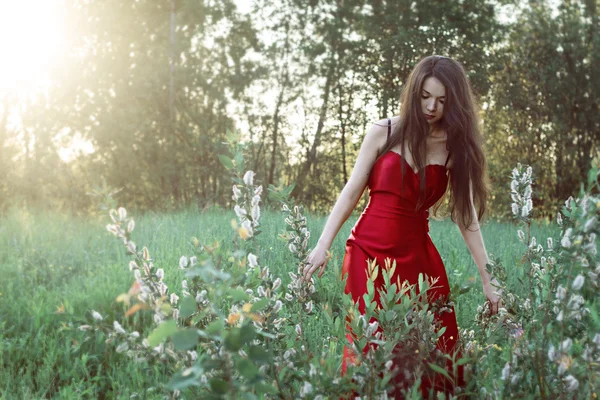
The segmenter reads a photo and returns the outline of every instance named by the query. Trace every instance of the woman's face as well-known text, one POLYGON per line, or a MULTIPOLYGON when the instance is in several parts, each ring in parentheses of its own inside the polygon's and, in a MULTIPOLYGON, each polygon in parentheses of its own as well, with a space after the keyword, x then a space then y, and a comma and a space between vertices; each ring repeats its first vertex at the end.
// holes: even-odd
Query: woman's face
POLYGON ((421 94, 421 102, 422 110, 429 124, 431 125, 441 120, 443 116, 445 97, 445 88, 441 82, 434 77, 428 77, 424 82, 421 94))

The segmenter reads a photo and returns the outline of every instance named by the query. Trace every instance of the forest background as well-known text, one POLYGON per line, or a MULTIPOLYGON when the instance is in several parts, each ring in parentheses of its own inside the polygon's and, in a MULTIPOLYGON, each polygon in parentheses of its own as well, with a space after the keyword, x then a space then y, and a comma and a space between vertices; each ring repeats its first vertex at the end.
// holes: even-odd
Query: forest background
MULTIPOLYGON (((280 186, 295 183, 294 196, 312 212, 328 212, 348 179, 366 130, 373 121, 398 114, 400 91, 411 69, 424 56, 435 54, 450 56, 464 64, 480 106, 491 182, 490 215, 498 220, 510 214, 509 175, 518 161, 534 168, 533 203, 540 216, 553 217, 564 199, 576 194, 592 163, 598 163, 600 136, 600 63, 599 2, 595 0, 570 1, 466 0, 460 1, 260 0, 250 1, 132 0, 63 1, 54 10, 52 28, 61 42, 43 69, 44 83, 29 91, 5 72, 0 93, 0 211, 15 206, 67 211, 84 215, 95 209, 98 200, 88 194, 99 188, 119 189, 118 202, 130 209, 163 211, 191 207, 231 207, 231 175, 217 157, 225 151, 226 131, 235 131, 247 142, 246 167, 255 171, 260 182, 280 186)), ((8 63, 20 56, 4 52, 8 63)), ((32 76, 20 78, 31 85, 32 76)), ((18 35, 8 39, 18 45, 18 35)))

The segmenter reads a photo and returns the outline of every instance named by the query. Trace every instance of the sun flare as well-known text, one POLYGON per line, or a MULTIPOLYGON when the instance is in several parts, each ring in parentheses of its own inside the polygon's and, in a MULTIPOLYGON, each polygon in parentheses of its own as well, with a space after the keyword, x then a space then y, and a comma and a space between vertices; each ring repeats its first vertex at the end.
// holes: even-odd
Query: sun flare
POLYGON ((27 95, 44 89, 48 84, 52 70, 58 67, 65 46, 64 23, 64 7, 61 0, 29 0, 7 1, 0 1, 0 93, 11 93, 20 95, 27 95))

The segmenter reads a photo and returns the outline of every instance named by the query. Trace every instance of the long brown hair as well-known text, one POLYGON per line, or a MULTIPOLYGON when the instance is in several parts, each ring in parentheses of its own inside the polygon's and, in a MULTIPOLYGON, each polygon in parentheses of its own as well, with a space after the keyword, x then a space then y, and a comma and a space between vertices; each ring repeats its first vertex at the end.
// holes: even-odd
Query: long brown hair
MULTIPOLYGON (((421 59, 410 74, 401 92, 400 118, 398 123, 393 126, 392 132, 383 149, 380 156, 399 144, 406 143, 420 176, 420 195, 417 209, 421 206, 424 198, 426 182, 425 170, 426 138, 430 133, 430 127, 422 111, 421 98, 424 81, 429 77, 434 77, 442 83, 446 90, 443 115, 437 127, 447 132, 447 148, 453 161, 453 165, 449 172, 449 184, 444 195, 432 208, 435 217, 444 199, 446 193, 450 192, 449 202, 450 216, 453 221, 464 227, 470 227, 473 221, 472 209, 474 204, 480 222, 486 210, 486 202, 490 192, 486 158, 483 149, 483 139, 480 128, 479 109, 475 101, 470 82, 461 64, 451 58, 433 55, 421 59), (470 198, 469 182, 471 182, 473 199, 470 198)), ((402 187, 404 182, 405 170, 405 163, 401 163, 402 187)), ((400 145, 401 155, 404 159, 404 146, 400 145)))

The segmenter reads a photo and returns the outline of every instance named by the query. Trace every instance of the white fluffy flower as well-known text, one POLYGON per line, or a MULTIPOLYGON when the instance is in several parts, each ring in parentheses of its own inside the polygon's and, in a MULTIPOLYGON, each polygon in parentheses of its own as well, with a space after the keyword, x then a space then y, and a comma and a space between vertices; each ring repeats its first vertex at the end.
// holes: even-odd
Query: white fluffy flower
POLYGON ((567 386, 567 391, 571 392, 576 390, 579 386, 579 383, 577 379, 571 375, 569 375, 565 377, 564 380, 567 386))
POLYGON ((253 179, 255 174, 253 171, 249 170, 244 174, 243 179, 245 185, 249 186, 253 185, 253 179))
POLYGON ((178 303, 179 297, 174 293, 173 292, 170 296, 170 302, 172 305, 176 305, 178 303))
POLYGON ((553 240, 550 236, 549 238, 548 236, 547 243, 548 250, 552 250, 553 248, 553 240))
POLYGON ((241 191, 238 187, 238 186, 234 184, 233 187, 233 194, 232 199, 237 202, 237 201, 240 197, 242 195, 241 191))
POLYGON ((159 281, 162 281, 164 277, 164 270, 162 268, 158 268, 156 272, 156 276, 159 281))
POLYGON ((585 222, 584 229, 585 234, 586 233, 593 229, 595 226, 597 222, 597 220, 596 216, 594 216, 585 222))
POLYGON ((94 320, 99 321, 103 320, 103 317, 97 312, 93 310, 92 311, 92 315, 94 319, 94 320))
POLYGON ((572 345, 572 339, 568 338, 561 343, 561 351, 566 352, 568 352, 570 349, 572 345))
POLYGON ((247 213, 247 211, 243 208, 236 204, 234 207, 234 210, 238 218, 242 219, 246 217, 247 213))
POLYGON ((512 213, 516 216, 520 215, 519 214, 519 207, 517 203, 512 203, 511 207, 512 209, 512 213))
POLYGON ((188 260, 186 256, 181 256, 180 260, 179 261, 179 266, 181 269, 185 269, 188 265, 188 260))
POLYGON ((311 393, 312 393, 312 386, 310 382, 306 381, 300 391, 300 397, 302 397, 303 398, 311 393))
POLYGON ((114 321, 113 324, 113 326, 116 332, 120 334, 126 334, 126 332, 123 328, 118 321, 114 321))
POLYGON ((506 380, 509 378, 510 374, 510 364, 507 362, 504 367, 502 371, 502 374, 501 378, 502 380, 506 380))
POLYGON ((522 230, 518 230, 518 235, 519 239, 523 242, 525 241, 525 234, 522 230))
POLYGON ((562 300, 564 299, 566 295, 566 291, 564 287, 561 285, 559 285, 556 292, 556 298, 560 300, 562 300))
POLYGON ((251 210, 251 216, 256 225, 260 217, 260 208, 258 204, 257 204, 253 206, 251 210))
POLYGON ((256 267, 258 265, 257 256, 251 253, 249 253, 247 257, 248 261, 249 267, 252 268, 256 267))
POLYGON ((511 183, 511 191, 516 192, 518 192, 518 181, 514 180, 512 180, 511 183))
POLYGON ((583 275, 579 274, 574 280, 572 284, 572 288, 575 290, 580 290, 582 287, 584 283, 585 279, 583 275))

